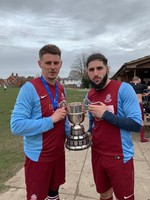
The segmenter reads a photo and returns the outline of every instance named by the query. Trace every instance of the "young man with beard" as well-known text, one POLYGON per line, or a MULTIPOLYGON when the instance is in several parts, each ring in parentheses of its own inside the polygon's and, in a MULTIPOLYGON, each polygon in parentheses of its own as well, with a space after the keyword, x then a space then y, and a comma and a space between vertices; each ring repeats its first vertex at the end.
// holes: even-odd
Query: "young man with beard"
POLYGON ((132 140, 132 136, 131 132, 139 132, 142 124, 142 120, 140 108, 136 95, 132 87, 128 83, 111 80, 108 77, 109 68, 107 64, 107 60, 104 55, 97 53, 89 56, 86 63, 87 67, 87 71, 90 82, 93 88, 89 91, 87 96, 89 104, 88 103, 90 125, 89 130, 92 135, 92 164, 94 180, 96 185, 97 192, 100 193, 100 200, 113 200, 113 192, 118 200, 134 200, 134 166, 133 161, 134 149, 132 140))
POLYGON ((38 63, 41 70, 41 76, 30 81, 24 84, 21 89, 18 95, 11 118, 11 129, 13 134, 25 137, 24 138, 24 150, 26 157, 24 168, 25 168, 25 177, 27 196, 27 200, 59 200, 59 186, 65 182, 65 156, 64 145, 66 138, 66 134, 70 132, 70 128, 69 123, 66 117, 66 112, 65 108, 59 106, 62 101, 65 100, 65 91, 63 87, 56 79, 62 65, 61 52, 59 48, 55 45, 48 44, 42 47, 39 52, 39 59, 38 63))

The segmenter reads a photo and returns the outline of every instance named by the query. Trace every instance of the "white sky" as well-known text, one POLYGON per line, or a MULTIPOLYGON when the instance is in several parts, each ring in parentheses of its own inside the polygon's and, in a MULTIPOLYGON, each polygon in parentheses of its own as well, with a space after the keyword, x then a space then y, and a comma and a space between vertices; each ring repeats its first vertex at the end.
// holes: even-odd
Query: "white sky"
POLYGON ((99 51, 105 55, 108 59, 111 71, 114 73, 126 62, 145 56, 150 55, 150 0, 140 0, 67 0, 27 0, 23 1, 19 0, 0 0, 0 78, 7 78, 12 73, 17 73, 21 76, 35 76, 40 74, 40 69, 37 63, 39 49, 46 44, 56 44, 61 48, 62 52, 63 67, 61 68, 60 75, 62 77, 68 77, 71 68, 75 61, 77 56, 81 54, 88 54, 99 51))

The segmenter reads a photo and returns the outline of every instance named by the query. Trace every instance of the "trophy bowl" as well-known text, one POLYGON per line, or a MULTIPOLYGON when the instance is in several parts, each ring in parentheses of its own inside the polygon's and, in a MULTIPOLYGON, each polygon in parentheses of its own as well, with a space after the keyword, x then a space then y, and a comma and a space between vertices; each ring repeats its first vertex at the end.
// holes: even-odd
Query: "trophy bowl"
POLYGON ((67 105, 67 109, 68 117, 69 121, 75 125, 78 125, 84 121, 85 113, 84 107, 83 103, 79 102, 71 102, 73 103, 68 103, 67 105))
POLYGON ((74 102, 70 103, 67 103, 67 109, 68 113, 82 113, 84 110, 84 104, 80 102, 74 102))
POLYGON ((83 122, 84 120, 84 115, 85 117, 84 112, 80 113, 68 113, 68 117, 69 121, 75 125, 77 125, 83 122))

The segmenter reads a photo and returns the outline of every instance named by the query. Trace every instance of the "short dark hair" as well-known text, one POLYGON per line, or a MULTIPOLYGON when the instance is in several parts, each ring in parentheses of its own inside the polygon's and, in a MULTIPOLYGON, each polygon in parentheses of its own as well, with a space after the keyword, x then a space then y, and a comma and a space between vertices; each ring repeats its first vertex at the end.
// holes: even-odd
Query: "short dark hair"
POLYGON ((140 81, 140 78, 138 76, 134 76, 132 79, 132 81, 140 81))
POLYGON ((58 46, 51 44, 49 44, 44 46, 40 49, 39 54, 39 58, 41 59, 44 54, 48 54, 59 55, 61 58, 61 49, 60 51, 59 47, 56 47, 58 46))
POLYGON ((95 53, 91 55, 87 58, 86 65, 88 68, 88 64, 92 61, 98 60, 103 61, 103 63, 107 66, 108 59, 107 61, 107 59, 103 54, 99 53, 95 53))

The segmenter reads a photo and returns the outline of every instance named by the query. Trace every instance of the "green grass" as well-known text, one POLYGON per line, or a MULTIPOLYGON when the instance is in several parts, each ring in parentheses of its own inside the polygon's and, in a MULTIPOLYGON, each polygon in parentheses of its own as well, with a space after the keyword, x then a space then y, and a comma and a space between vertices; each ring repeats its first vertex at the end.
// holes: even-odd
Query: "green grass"
MULTIPOLYGON (((24 164, 24 160, 23 143, 23 138, 21 137, 15 136, 11 134, 10 127, 10 120, 11 112, 13 109, 16 98, 19 91, 19 88, 7 88, 6 92, 3 91, 3 88, 0 87, 0 193, 8 188, 5 186, 5 182, 13 176, 18 170, 22 168, 24 164)), ((67 101, 70 102, 82 102, 85 97, 87 90, 73 89, 67 89, 67 101)))
POLYGON ((85 100, 85 95, 87 94, 87 90, 85 89, 67 89, 67 101, 70 102, 83 102, 84 98, 85 100))
POLYGON ((23 141, 22 137, 13 136, 11 133, 10 128, 10 117, 19 89, 20 88, 8 88, 6 92, 3 91, 3 88, 0 88, 0 192, 4 190, 6 188, 4 184, 7 180, 13 176, 16 172, 18 170, 23 166, 24 157, 23 148, 23 141))

